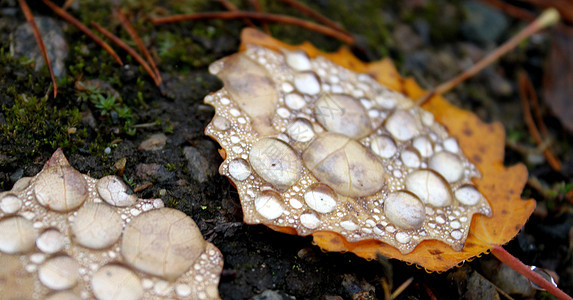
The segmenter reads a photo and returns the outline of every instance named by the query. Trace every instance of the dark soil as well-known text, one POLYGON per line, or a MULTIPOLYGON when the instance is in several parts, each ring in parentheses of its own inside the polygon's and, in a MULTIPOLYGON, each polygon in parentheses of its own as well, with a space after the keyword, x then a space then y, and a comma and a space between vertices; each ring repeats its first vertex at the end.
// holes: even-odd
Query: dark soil
MULTIPOLYGON (((219 89, 222 83, 207 71, 208 63, 237 51, 242 21, 205 21, 153 27, 148 20, 151 16, 188 12, 224 10, 216 1, 156 2, 124 1, 120 7, 131 15, 135 26, 157 61, 164 80, 162 89, 157 88, 136 62, 123 51, 117 50, 126 65, 120 66, 79 31, 62 21, 39 1, 28 1, 35 16, 46 16, 60 21, 69 48, 65 75, 60 79, 58 96, 53 100, 47 68, 35 72, 32 62, 9 55, 10 33, 25 20, 15 1, 0 0, 0 191, 9 190, 18 178, 35 175, 56 148, 62 147, 71 164, 80 171, 96 178, 119 173, 114 164, 123 158, 128 159, 123 177, 135 188, 151 181, 151 186, 137 193, 140 198, 162 198, 168 206, 182 210, 196 221, 205 237, 217 246, 226 259, 219 289, 222 299, 247 299, 270 289, 281 299, 384 299, 386 282, 392 291, 411 276, 414 282, 397 298, 402 299, 443 299, 499 297, 491 282, 518 298, 533 297, 526 291, 507 290, 503 286, 527 282, 513 275, 496 279, 495 274, 501 272, 496 259, 486 255, 442 274, 431 273, 395 260, 367 261, 349 253, 324 253, 312 243, 312 238, 277 233, 261 225, 244 225, 238 194, 228 180, 217 173, 221 160, 216 143, 203 135, 203 130, 213 115, 213 108, 202 103, 204 96, 219 89), (106 82, 119 93, 121 99, 108 112, 76 91, 74 82, 97 79, 106 82), (137 147, 152 134, 164 132, 169 139, 163 149, 155 151, 142 150, 137 147), (198 153, 193 164, 184 154, 184 147, 193 147, 198 153), (144 175, 141 167, 156 166, 144 175), (131 113, 120 114, 126 107, 131 113)), ((479 75, 445 96, 455 104, 473 111, 486 121, 502 121, 508 130, 507 164, 527 163, 532 184, 525 187, 524 196, 538 200, 538 208, 524 229, 506 248, 525 263, 555 271, 560 279, 560 286, 567 294, 573 294, 572 226, 573 218, 571 198, 573 161, 570 150, 572 137, 546 109, 542 101, 542 111, 553 140, 552 147, 564 164, 561 172, 553 171, 535 148, 523 119, 517 86, 517 71, 528 71, 538 91, 552 33, 546 32, 525 43, 479 75)), ((491 14, 465 9, 464 3, 440 1, 395 1, 355 0, 328 5, 329 1, 303 1, 357 35, 359 43, 351 49, 363 60, 376 60, 389 55, 404 75, 413 76, 427 89, 452 77, 524 26, 524 22, 507 16, 499 34, 489 38, 490 27, 467 34, 468 18, 473 14, 491 14)), ((136 47, 110 12, 113 4, 94 1, 76 1, 70 12, 85 23, 97 21, 136 47)), ((272 35, 291 44, 309 40, 320 48, 331 51, 342 45, 337 40, 284 24, 272 24, 272 35)), ((279 1, 261 1, 267 11, 298 16, 303 15, 279 1)), ((534 298, 546 298, 548 294, 537 292, 534 298)), ((249 9, 249 1, 243 1, 238 6, 249 9)))

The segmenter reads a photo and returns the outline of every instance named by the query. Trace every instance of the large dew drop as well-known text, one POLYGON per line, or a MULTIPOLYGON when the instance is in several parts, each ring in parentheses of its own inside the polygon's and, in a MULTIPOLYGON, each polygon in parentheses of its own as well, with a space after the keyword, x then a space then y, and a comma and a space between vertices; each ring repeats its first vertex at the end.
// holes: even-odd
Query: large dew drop
POLYGON ((36 234, 32 222, 29 221, 21 217, 12 217, 1 221, 0 222, 0 251, 5 253, 12 254, 27 252, 34 247, 36 234))
POLYGON ((264 67, 252 60, 246 54, 236 54, 223 59, 225 68, 217 74, 223 81, 228 92, 234 101, 241 109, 245 113, 251 118, 253 127, 258 132, 262 134, 269 134, 275 132, 270 121, 272 116, 274 115, 275 107, 278 102, 278 93, 275 84, 264 67))
POLYGON ((452 153, 445 151, 443 151, 436 154, 430 158, 429 163, 430 168, 436 171, 440 174, 449 182, 453 182, 457 181, 462 178, 464 170, 464 166, 458 156, 452 153))
POLYGON ((309 206, 314 210, 320 213, 328 213, 332 211, 336 208, 338 198, 336 193, 328 186, 324 184, 317 184, 307 191, 304 195, 304 199, 308 206, 309 206))
POLYGON ((0 196, 0 210, 7 214, 12 214, 18 212, 22 206, 22 202, 16 195, 10 194, 6 194, 2 196, 0 196))
POLYGON ((298 156, 289 145, 275 138, 263 138, 255 143, 252 148, 249 155, 249 162, 256 173, 279 190, 285 190, 297 182, 301 174, 302 164, 298 156))
POLYGON ((419 134, 420 128, 416 119, 412 114, 405 110, 397 110, 386 120, 385 127, 392 135, 392 136, 398 140, 403 141, 409 140, 419 134))
POLYGON ((118 299, 131 300, 135 300, 140 299, 143 295, 143 288, 140 279, 130 270, 118 265, 106 265, 101 268, 94 274, 90 283, 96 298, 102 300, 114 300, 118 299))
POLYGON ((298 110, 302 108, 306 105, 306 101, 304 99, 300 94, 296 93, 290 93, 285 96, 285 100, 284 100, 287 107, 294 110, 298 110))
POLYGON ((369 150, 359 143, 341 134, 325 133, 316 138, 303 153, 302 158, 305 165, 319 181, 329 186, 339 194, 350 197, 358 197, 370 195, 379 191, 384 186, 385 180, 385 173, 384 168, 379 160, 369 150))
POLYGON ((393 156, 397 152, 397 148, 394 141, 391 137, 383 135, 385 136, 375 136, 372 140, 370 145, 370 149, 377 155, 383 158, 389 158, 393 156))
POLYGON ((475 187, 468 185, 461 187, 454 192, 455 198, 460 202, 465 205, 471 206, 475 205, 481 200, 483 196, 481 194, 475 187))
POLYGON ((440 176, 433 171, 423 169, 425 170, 418 170, 411 173, 407 176, 405 181, 406 189, 416 195, 423 202, 431 205, 435 207, 443 207, 451 204, 452 198, 452 194, 446 181, 440 176))
POLYGON ((412 144, 413 146, 419 153, 422 157, 428 157, 432 155, 433 153, 433 145, 432 143, 427 137, 423 136, 419 136, 414 139, 412 144))
POLYGON ((315 73, 311 72, 301 73, 295 74, 294 81, 295 86, 298 91, 304 94, 312 95, 316 95, 320 93, 321 89, 320 82, 318 78, 315 73))
POLYGON ((311 140, 315 135, 312 125, 307 119, 301 118, 297 118, 287 127, 287 132, 292 139, 298 142, 307 142, 311 140))
POLYGON ((118 213, 108 205, 100 203, 88 203, 80 208, 71 225, 71 229, 74 237, 74 240, 83 246, 93 249, 103 249, 115 243, 119 238, 123 229, 122 219, 118 213))
POLYGON ((233 160, 229 163, 228 168, 229 173, 232 178, 239 181, 243 181, 249 177, 251 173, 251 168, 248 162, 243 159, 239 158, 233 160))
POLYGON ((44 231, 36 241, 36 245, 41 251, 45 253, 50 254, 56 253, 60 251, 64 248, 66 242, 66 238, 59 230, 55 229, 49 229, 44 231))
POLYGON ((367 112, 360 102, 350 96, 338 94, 324 94, 316 102, 314 106, 314 115, 317 121, 330 132, 339 133, 351 138, 360 139, 369 134, 372 130, 371 123, 367 112))
POLYGON ((286 60, 287 65, 297 71, 306 71, 311 69, 311 65, 310 61, 308 57, 304 51, 290 51, 284 50, 283 53, 285 54, 286 60))
POLYGON ((87 182, 81 173, 69 166, 55 166, 41 172, 38 177, 34 189, 35 195, 39 203, 47 208, 61 212, 66 212, 74 209, 80 206, 88 197, 87 182))
POLYGON ((315 214, 311 213, 306 213, 308 214, 302 214, 300 217, 300 221, 303 226, 310 229, 316 229, 320 225, 320 221, 315 214))
POLYGON ((186 272, 204 250, 205 242, 199 230, 193 220, 183 213, 175 209, 165 208, 158 210, 152 210, 141 214, 133 219, 126 227, 121 242, 121 252, 127 264, 143 272, 169 280, 173 280, 183 273, 186 272))
POLYGON ((395 235, 395 239, 400 243, 405 244, 411 241, 411 236, 404 232, 397 232, 395 235))
POLYGON ((422 226, 425 219, 425 208, 422 202, 415 196, 406 192, 400 191, 389 194, 387 198, 384 202, 384 213, 391 223, 403 229, 416 229, 422 226))
POLYGON ((418 152, 415 150, 403 150, 400 156, 401 160, 406 167, 413 168, 417 168, 420 166, 421 162, 418 152))
POLYGON ((119 177, 115 176, 106 176, 98 180, 96 187, 99 194, 105 202, 109 204, 114 206, 125 207, 133 205, 138 199, 136 195, 130 194, 127 186, 119 177))
POLYGON ((80 265, 76 260, 68 256, 58 256, 43 263, 38 270, 38 277, 41 283, 52 290, 63 290, 68 289, 76 285, 79 279, 79 271, 80 265))
POLYGON ((255 200, 255 208, 258 213, 264 217, 271 220, 275 219, 281 216, 284 210, 281 197, 277 192, 271 190, 267 190, 260 194, 255 200))

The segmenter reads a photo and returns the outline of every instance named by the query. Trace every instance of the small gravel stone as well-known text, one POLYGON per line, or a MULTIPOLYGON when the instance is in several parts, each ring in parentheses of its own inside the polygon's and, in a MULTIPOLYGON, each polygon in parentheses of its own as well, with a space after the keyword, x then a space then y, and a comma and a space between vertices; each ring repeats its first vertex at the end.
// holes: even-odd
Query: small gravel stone
MULTIPOLYGON (((65 40, 64 35, 59 22, 52 18, 36 16, 35 22, 42 36, 43 42, 51 62, 52 68, 55 76, 60 77, 64 75, 66 70, 65 61, 68 54, 68 46, 65 40)), ((12 33, 11 54, 17 58, 26 57, 35 61, 35 70, 38 71, 44 66, 44 61, 41 53, 36 43, 31 27, 28 23, 23 23, 12 33)))
POLYGON ((141 143, 139 146, 140 151, 141 150, 148 151, 157 151, 163 149, 165 145, 167 140, 167 136, 165 134, 161 133, 157 133, 152 135, 141 143))
POLYGON ((175 175, 171 172, 167 170, 167 168, 162 165, 155 163, 149 164, 138 164, 136 167, 136 176, 142 180, 156 180, 160 182, 164 182, 171 181, 175 175))
POLYGON ((187 167, 189 168, 190 174, 194 180, 200 183, 206 182, 210 176, 214 175, 215 172, 212 169, 212 167, 206 157, 204 157, 198 149, 194 147, 188 146, 189 147, 184 147, 183 151, 184 155, 187 160, 187 167))

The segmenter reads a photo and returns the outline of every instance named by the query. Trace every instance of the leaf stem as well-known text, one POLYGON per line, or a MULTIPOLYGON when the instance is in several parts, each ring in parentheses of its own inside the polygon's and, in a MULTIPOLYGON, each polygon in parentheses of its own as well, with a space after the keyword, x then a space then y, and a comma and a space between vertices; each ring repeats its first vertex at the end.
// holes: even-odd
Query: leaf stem
POLYGON ((501 246, 496 245, 491 249, 491 253, 501 261, 519 273, 523 275, 536 284, 540 286, 553 295, 559 299, 564 300, 573 300, 570 296, 566 294, 561 290, 546 280, 540 275, 530 269, 530 267, 526 265, 517 258, 512 255, 508 252, 501 246))

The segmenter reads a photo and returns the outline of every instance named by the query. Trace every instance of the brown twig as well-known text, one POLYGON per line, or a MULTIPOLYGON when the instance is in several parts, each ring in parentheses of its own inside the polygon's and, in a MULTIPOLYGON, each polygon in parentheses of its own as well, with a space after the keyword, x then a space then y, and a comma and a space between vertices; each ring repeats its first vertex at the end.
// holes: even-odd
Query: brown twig
MULTIPOLYGON (((255 9, 255 11, 259 13, 263 13, 262 7, 261 6, 258 0, 250 0, 251 3, 255 9)), ((267 23, 263 20, 262 19, 261 24, 262 26, 264 31, 269 35, 270 35, 270 30, 267 23)))
MULTIPOLYGON (((537 97, 533 86, 531 82, 527 76, 524 72, 519 72, 518 76, 519 84, 520 95, 525 121, 528 127, 530 133, 536 142, 539 147, 543 142, 542 137, 534 120, 531 112, 530 99, 532 99, 531 103, 532 102, 537 102, 537 97)), ((545 148, 543 152, 549 164, 554 170, 559 171, 561 170, 562 166, 558 159, 549 148, 545 148)), ((543 124, 542 121, 538 121, 539 124, 543 124)))
POLYGON ((260 20, 264 20, 270 22, 278 22, 297 26, 318 32, 338 39, 347 44, 354 44, 355 40, 352 36, 312 22, 288 16, 272 14, 240 11, 233 11, 231 12, 208 12, 184 15, 179 15, 162 18, 153 19, 152 23, 156 25, 170 23, 185 21, 189 21, 211 19, 236 19, 247 18, 260 20))
POLYGON ((426 291, 427 296, 432 300, 436 300, 438 299, 435 294, 432 290, 426 283, 422 283, 422 287, 423 286, 425 291, 426 291))
MULTIPOLYGON (((234 4, 227 0, 219 0, 220 2, 227 10, 232 11, 239 11, 239 10, 234 4)), ((248 18, 243 18, 243 22, 248 26, 254 28, 258 27, 248 18)))
POLYGON ((88 28, 79 21, 62 9, 52 2, 48 0, 42 0, 45 4, 51 8, 54 12, 64 19, 77 28, 93 40, 97 44, 100 46, 107 52, 121 65, 123 65, 123 63, 119 57, 113 49, 104 41, 96 35, 88 28))
POLYGON ((527 79, 528 85, 531 92, 532 97, 530 99, 531 108, 537 125, 542 136, 547 138, 548 132, 547 128, 544 124, 542 115, 539 103, 539 100, 536 93, 535 92, 532 84, 530 79, 528 77, 527 79))
POLYGON ((503 55, 513 49, 522 41, 540 30, 549 26, 555 24, 559 21, 559 13, 554 9, 551 8, 544 11, 536 20, 531 23, 512 38, 497 48, 491 53, 458 76, 442 84, 430 91, 424 96, 417 101, 416 105, 421 105, 429 100, 433 96, 437 94, 443 94, 479 72, 503 55))
POLYGON ((136 43, 139 49, 143 54, 147 60, 148 63, 154 73, 156 78, 159 83, 158 85, 162 83, 162 79, 160 74, 151 55, 147 49, 138 35, 136 31, 131 24, 128 19, 121 11, 117 10, 116 12, 119 18, 121 23, 131 37, 136 43))
POLYGON ((94 22, 90 23, 101 33, 109 39, 118 46, 123 49, 137 61, 137 62, 141 64, 146 71, 152 78, 156 85, 159 87, 160 83, 151 69, 147 62, 132 48, 126 44, 120 39, 112 33, 107 30, 98 24, 94 22))
POLYGON ((333 29, 344 33, 350 36, 350 33, 344 29, 339 25, 328 18, 317 12, 305 5, 294 0, 279 0, 297 9, 304 14, 333 29))
POLYGON ((19 4, 25 16, 27 21, 31 26, 34 37, 42 55, 50 74, 51 79, 53 83, 54 89, 54 99, 57 95, 57 85, 54 73, 44 44, 40 33, 30 9, 25 0, 19 0, 19 4))

